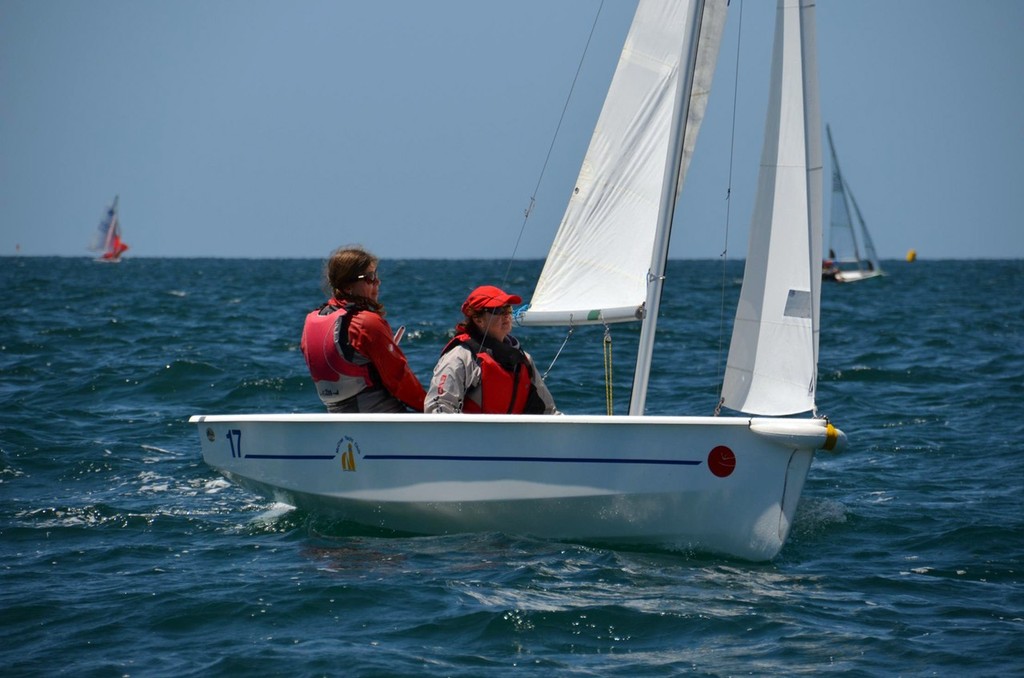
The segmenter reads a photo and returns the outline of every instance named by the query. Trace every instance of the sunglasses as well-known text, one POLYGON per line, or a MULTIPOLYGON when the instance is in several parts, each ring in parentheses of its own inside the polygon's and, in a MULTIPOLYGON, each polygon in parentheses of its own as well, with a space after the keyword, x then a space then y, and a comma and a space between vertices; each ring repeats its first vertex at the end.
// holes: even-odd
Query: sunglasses
POLYGON ((513 307, 510 305, 505 305, 499 307, 483 309, 483 312, 487 313, 491 315, 511 315, 513 311, 513 307))
POLYGON ((376 271, 356 276, 355 280, 364 280, 369 283, 372 284, 379 282, 381 280, 376 271))

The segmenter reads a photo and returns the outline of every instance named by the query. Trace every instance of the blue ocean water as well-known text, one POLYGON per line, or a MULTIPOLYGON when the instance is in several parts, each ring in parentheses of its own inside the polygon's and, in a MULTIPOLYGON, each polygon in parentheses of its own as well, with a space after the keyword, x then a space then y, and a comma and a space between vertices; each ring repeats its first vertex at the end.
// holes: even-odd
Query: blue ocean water
MULTIPOLYGON (((202 462, 190 414, 321 411, 298 349, 303 314, 320 301, 318 260, 131 259, 112 267, 84 259, 3 258, 0 265, 0 577, 0 664, 8 676, 377 675, 381 676, 777 674, 916 675, 1019 675, 1024 673, 1024 416, 1024 261, 885 261, 890 276, 853 285, 823 287, 819 405, 850 437, 850 449, 841 455, 819 454, 812 466, 790 541, 774 562, 755 564, 698 553, 626 550, 500 534, 397 538, 269 503, 224 481, 202 462)), ((710 414, 715 405, 742 264, 672 261, 648 405, 651 413, 710 414)), ((469 287, 503 280, 507 264, 497 261, 383 261, 383 296, 392 324, 409 327, 403 344, 417 373, 425 381, 469 287)), ((604 412, 602 329, 581 328, 569 341, 547 379, 561 409, 570 412, 604 412)), ((636 330, 612 328, 616 410, 625 412, 636 330)), ((517 330, 543 370, 565 339, 561 329, 517 330)), ((517 262, 504 286, 529 297, 541 262, 517 262)))

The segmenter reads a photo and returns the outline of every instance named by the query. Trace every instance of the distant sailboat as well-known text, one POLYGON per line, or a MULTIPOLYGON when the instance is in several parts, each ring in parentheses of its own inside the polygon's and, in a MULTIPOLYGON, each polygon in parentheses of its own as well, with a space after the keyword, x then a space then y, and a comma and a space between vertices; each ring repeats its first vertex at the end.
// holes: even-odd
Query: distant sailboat
POLYGON ((884 275, 872 241, 859 208, 848 185, 841 173, 829 126, 825 126, 832 158, 832 191, 829 256, 823 264, 822 279, 840 282, 853 282, 884 275), (860 228, 855 230, 851 216, 851 203, 860 228))
POLYGON ((99 225, 92 245, 90 250, 102 253, 95 260, 99 262, 115 263, 120 261, 122 254, 128 249, 128 245, 122 240, 119 220, 118 205, 119 196, 115 196, 114 200, 99 225))

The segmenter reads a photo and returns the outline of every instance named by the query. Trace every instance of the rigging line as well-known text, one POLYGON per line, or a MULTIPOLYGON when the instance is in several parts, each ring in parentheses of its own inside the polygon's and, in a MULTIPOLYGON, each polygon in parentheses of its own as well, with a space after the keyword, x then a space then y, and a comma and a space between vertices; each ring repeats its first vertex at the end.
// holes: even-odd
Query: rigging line
POLYGON ((592 40, 604 4, 603 0, 599 6, 568 92, 557 124, 548 149, 534 190, 530 198, 528 207, 524 211, 524 216, 521 228, 517 238, 502 281, 503 286, 507 281, 525 230, 526 224, 532 213, 536 200, 536 196, 541 184, 562 125, 570 102, 592 40))
POLYGON ((614 412, 613 387, 612 348, 612 339, 609 325, 605 321, 604 326, 605 331, 603 341, 603 349, 605 380, 606 404, 607 415, 612 416, 614 412))
POLYGON ((719 386, 719 398, 714 413, 717 417, 724 402, 723 392, 724 380, 722 373, 722 360, 725 318, 725 305, 727 274, 729 231, 731 215, 731 197, 736 129, 738 90, 740 63, 740 49, 742 34, 743 0, 740 0, 736 47, 736 62, 735 66, 730 139, 730 149, 728 170, 726 204, 724 243, 723 251, 720 256, 722 263, 721 271, 722 275, 720 291, 720 320, 717 382, 719 386))
POLYGON ((542 381, 546 379, 548 375, 553 368, 560 355, 575 331, 575 327, 572 323, 572 318, 570 314, 570 319, 567 333, 560 347, 553 358, 547 369, 541 377, 542 381))

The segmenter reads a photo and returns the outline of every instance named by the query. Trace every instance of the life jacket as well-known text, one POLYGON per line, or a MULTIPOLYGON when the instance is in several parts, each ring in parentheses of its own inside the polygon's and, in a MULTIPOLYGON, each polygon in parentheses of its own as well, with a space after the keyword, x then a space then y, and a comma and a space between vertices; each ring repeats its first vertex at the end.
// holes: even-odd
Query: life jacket
POLYGON ((361 309, 351 302, 341 305, 333 299, 306 315, 301 342, 301 349, 321 400, 328 406, 347 400, 366 390, 381 387, 379 375, 369 359, 356 352, 349 341, 349 328, 354 317, 361 309))
POLYGON ((465 332, 455 336, 443 349, 442 355, 460 344, 470 350, 481 370, 480 385, 480 404, 467 397, 463 403, 463 413, 506 414, 543 413, 545 408, 532 383, 532 368, 524 353, 518 348, 512 349, 519 353, 519 358, 511 369, 504 366, 487 350, 483 350, 479 341, 465 332))

